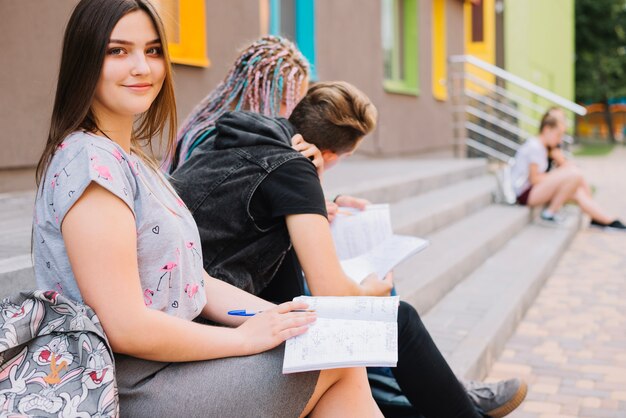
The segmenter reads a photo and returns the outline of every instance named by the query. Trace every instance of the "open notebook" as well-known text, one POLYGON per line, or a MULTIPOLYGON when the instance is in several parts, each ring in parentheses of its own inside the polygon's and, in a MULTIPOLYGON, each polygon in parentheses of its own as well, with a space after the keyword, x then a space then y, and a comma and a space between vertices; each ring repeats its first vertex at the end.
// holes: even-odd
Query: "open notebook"
POLYGON ((397 265, 411 256, 424 249, 429 245, 429 241, 416 237, 393 234, 388 204, 369 205, 362 211, 356 209, 341 207, 340 211, 331 224, 331 230, 337 253, 344 271, 350 277, 359 284, 368 274, 375 273, 382 278, 397 265))
POLYGON ((398 296, 392 297, 311 297, 301 296, 293 299, 305 301, 317 314, 317 321, 303 334, 286 341, 283 369, 284 374, 304 371, 346 367, 365 366, 396 367, 398 354, 397 339, 397 315, 399 300, 398 296))

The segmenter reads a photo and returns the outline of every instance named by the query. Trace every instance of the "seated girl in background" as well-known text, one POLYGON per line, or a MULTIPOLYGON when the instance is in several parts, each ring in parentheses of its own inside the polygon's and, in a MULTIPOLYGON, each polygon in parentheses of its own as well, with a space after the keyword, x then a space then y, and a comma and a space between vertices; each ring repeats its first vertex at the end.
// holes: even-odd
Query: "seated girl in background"
POLYGON ((198 230, 191 214, 159 171, 156 162, 141 151, 140 145, 147 145, 168 126, 166 150, 173 149, 176 115, 169 56, 162 24, 151 4, 144 0, 81 0, 74 10, 66 29, 58 83, 48 140, 38 167, 38 187, 33 228, 35 269, 38 288, 58 290, 77 301, 90 305, 97 313, 114 351, 122 417, 199 416, 241 417, 316 416, 382 416, 370 394, 365 369, 360 368, 282 375, 283 341, 302 332, 315 320, 315 313, 293 312, 307 307, 301 303, 287 303, 277 306, 209 276, 203 270, 198 230), (249 319, 227 316, 227 311, 244 306, 264 312, 249 319), (207 319, 227 326, 209 326, 193 320, 207 319))
POLYGON ((615 230, 626 230, 626 226, 618 219, 610 216, 593 200, 590 188, 587 184, 579 168, 566 160, 558 147, 561 142, 566 130, 565 114, 559 108, 552 108, 543 115, 540 125, 538 136, 529 138, 517 151, 511 173, 514 188, 519 204, 531 206, 547 206, 540 215, 543 220, 550 223, 561 223, 562 219, 558 216, 558 212, 567 201, 573 201, 579 205, 583 212, 590 216, 592 225, 615 230), (548 171, 549 157, 553 159, 557 167, 548 171))

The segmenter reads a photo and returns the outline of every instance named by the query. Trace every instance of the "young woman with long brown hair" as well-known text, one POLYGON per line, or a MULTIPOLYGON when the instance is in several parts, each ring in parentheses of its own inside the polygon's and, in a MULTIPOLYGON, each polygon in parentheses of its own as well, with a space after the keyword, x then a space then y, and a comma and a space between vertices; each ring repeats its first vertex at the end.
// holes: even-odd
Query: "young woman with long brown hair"
POLYGON ((33 229, 35 269, 39 288, 54 289, 91 306, 97 314, 114 350, 122 416, 258 416, 382 416, 371 397, 364 369, 348 369, 281 375, 282 341, 306 331, 316 314, 296 311, 307 307, 297 302, 276 306, 211 277, 203 271, 197 226, 186 207, 157 169, 155 161, 140 149, 162 134, 168 125, 166 150, 171 150, 176 127, 174 98, 165 37, 159 17, 147 0, 81 0, 74 10, 66 30, 56 96, 48 140, 37 170, 38 188, 33 229), (264 311, 248 320, 226 315, 229 310, 243 307, 264 311), (199 323, 198 318, 227 325, 222 327, 199 323))

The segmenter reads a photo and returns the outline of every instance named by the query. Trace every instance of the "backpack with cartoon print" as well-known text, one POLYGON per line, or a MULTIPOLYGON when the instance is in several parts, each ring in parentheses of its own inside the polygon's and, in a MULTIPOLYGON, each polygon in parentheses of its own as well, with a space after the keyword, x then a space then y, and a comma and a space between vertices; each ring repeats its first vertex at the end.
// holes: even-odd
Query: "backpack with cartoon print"
POLYGON ((16 417, 21 416, 85 418, 92 417, 119 417, 119 407, 112 351, 97 317, 89 307, 75 302, 54 291, 39 291, 25 292, 6 298, 0 302, 0 417, 16 417))

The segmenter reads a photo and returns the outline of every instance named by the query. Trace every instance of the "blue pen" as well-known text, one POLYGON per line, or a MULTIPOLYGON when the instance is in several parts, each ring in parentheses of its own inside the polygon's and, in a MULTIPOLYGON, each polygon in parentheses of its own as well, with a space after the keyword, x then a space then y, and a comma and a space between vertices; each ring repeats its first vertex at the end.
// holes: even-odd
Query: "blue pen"
MULTIPOLYGON (((232 310, 227 312, 228 315, 235 316, 253 316, 259 313, 260 313, 264 311, 252 311, 252 312, 245 310, 232 310)), ((313 310, 293 310, 290 312, 316 312, 313 310)))
POLYGON ((253 312, 249 312, 246 310, 230 310, 232 311, 228 311, 228 315, 237 316, 253 316, 257 313, 259 313, 262 311, 253 312))

